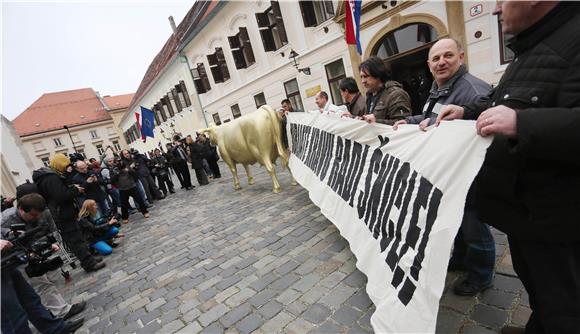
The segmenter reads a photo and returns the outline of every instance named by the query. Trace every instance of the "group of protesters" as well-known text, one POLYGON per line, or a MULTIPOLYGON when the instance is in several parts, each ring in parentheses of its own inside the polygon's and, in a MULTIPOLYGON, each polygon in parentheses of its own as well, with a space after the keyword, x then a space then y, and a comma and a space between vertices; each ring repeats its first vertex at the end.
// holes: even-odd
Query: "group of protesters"
MULTIPOLYGON (((401 85, 391 79, 391 75, 380 58, 371 56, 359 65, 361 82, 366 90, 366 95, 361 94, 354 78, 345 78, 338 84, 348 110, 331 104, 325 91, 316 95, 317 112, 376 123, 392 125, 394 130, 406 124, 418 124, 419 131, 427 131, 441 122, 456 119, 475 120, 474 132, 484 137, 493 136, 493 140, 480 171, 471 187, 466 200, 463 220, 455 241, 448 269, 466 271, 466 275, 454 285, 453 290, 458 295, 471 296, 492 287, 495 258, 495 243, 488 225, 492 225, 507 234, 514 268, 529 295, 531 314, 525 328, 509 326, 502 328, 502 333, 580 333, 580 219, 577 208, 580 203, 580 59, 580 4, 573 2, 538 2, 498 1, 494 13, 500 16, 503 32, 514 36, 508 45, 516 56, 495 88, 470 74, 464 63, 464 51, 457 39, 442 38, 432 46, 426 60, 434 79, 428 98, 421 113, 412 115, 410 98, 401 85)), ((288 100, 283 100, 281 113, 294 112, 288 100)))

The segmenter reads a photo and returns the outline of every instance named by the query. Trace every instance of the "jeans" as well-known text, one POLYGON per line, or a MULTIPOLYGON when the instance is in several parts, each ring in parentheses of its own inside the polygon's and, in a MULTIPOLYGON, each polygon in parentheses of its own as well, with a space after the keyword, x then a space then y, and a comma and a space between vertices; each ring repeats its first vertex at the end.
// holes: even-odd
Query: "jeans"
POLYGON ((112 226, 107 232, 105 236, 98 241, 92 244, 91 247, 95 249, 100 255, 110 255, 112 252, 112 248, 107 242, 119 233, 119 228, 112 226))
POLYGON ((58 333, 63 329, 64 323, 62 319, 53 317, 45 307, 41 303, 41 299, 17 269, 3 269, 1 275, 1 330, 3 334, 9 334, 32 333, 28 325, 29 320, 40 333, 58 333))
MULTIPOLYGON (((150 204, 148 200, 145 192, 144 187, 140 180, 137 180, 136 184, 137 186, 138 193, 142 200, 145 204, 147 207, 150 204)), ((137 206, 139 206, 139 204, 135 201, 135 197, 133 197, 134 201, 137 206)), ((139 209, 141 209, 140 207, 139 209)))
POLYGON ((466 268, 468 274, 466 279, 475 284, 486 284, 492 282, 495 259, 495 243, 488 225, 481 222, 477 216, 476 211, 466 208, 461 226, 455 240, 453 253, 451 261, 466 268))
POLYGON ((110 196, 112 200, 111 206, 111 210, 117 213, 119 208, 121 207, 120 197, 119 190, 116 188, 110 188, 112 189, 108 189, 107 192, 110 196))

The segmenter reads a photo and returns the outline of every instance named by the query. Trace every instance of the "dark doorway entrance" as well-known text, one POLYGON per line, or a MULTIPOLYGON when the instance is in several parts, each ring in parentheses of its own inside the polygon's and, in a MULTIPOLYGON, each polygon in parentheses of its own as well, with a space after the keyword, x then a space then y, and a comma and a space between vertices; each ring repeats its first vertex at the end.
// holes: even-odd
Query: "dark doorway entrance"
POLYGON ((414 23, 402 27, 386 34, 381 39, 374 48, 372 54, 380 57, 391 70, 392 74, 393 80, 400 82, 410 96, 412 105, 413 115, 421 114, 424 104, 427 100, 433 79, 427 64, 428 53, 429 49, 438 39, 437 33, 433 27, 424 23, 414 23))
POLYGON ((413 113, 413 115, 421 114, 425 103, 429 95, 433 79, 427 64, 428 54, 429 49, 432 43, 431 43, 411 53, 391 60, 386 60, 391 69, 393 80, 400 82, 403 86, 405 90, 410 96, 413 113))

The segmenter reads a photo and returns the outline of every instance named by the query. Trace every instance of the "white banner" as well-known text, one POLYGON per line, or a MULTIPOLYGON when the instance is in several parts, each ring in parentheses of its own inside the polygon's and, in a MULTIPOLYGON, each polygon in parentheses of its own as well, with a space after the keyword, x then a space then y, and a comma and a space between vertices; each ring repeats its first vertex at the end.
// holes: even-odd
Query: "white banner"
POLYGON ((437 313, 446 275, 446 270, 453 241, 462 220, 465 199, 470 186, 482 164, 491 140, 476 135, 474 122, 464 121, 443 122, 440 127, 422 133, 415 124, 402 126, 396 131, 384 124, 370 125, 361 121, 304 113, 289 113, 287 129, 291 149, 290 168, 297 181, 308 190, 310 198, 327 218, 335 224, 357 258, 357 267, 368 276, 367 292, 377 308, 370 321, 376 333, 431 333, 435 331, 437 313))

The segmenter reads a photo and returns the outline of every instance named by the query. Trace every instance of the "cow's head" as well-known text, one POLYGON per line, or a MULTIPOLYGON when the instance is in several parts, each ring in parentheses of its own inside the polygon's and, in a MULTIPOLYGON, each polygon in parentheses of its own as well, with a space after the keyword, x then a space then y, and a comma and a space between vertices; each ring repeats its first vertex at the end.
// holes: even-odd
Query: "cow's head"
POLYGON ((217 145, 217 136, 216 127, 217 126, 213 125, 208 128, 202 129, 201 129, 197 132, 203 135, 206 134, 209 136, 209 137, 211 144, 216 145, 217 145))

